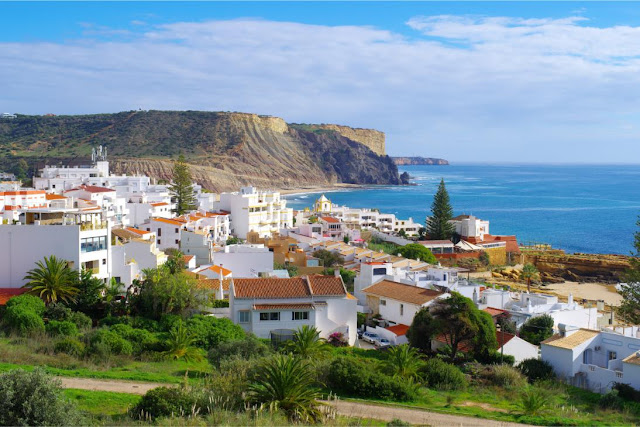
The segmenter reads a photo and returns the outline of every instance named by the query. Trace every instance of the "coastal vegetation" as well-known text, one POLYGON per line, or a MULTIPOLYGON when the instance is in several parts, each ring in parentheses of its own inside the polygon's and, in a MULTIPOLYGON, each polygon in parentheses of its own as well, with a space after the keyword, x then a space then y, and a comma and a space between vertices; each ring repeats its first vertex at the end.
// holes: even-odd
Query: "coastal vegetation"
POLYGON ((169 187, 169 191, 174 201, 176 207, 172 210, 175 214, 180 216, 189 211, 194 211, 197 207, 196 199, 194 191, 191 174, 188 166, 182 153, 175 162, 173 170, 172 182, 169 187))
POLYGON ((453 210, 450 203, 450 198, 445 185, 444 179, 441 179, 438 189, 434 197, 431 209, 431 214, 426 221, 426 233, 431 240, 450 240, 455 230, 453 225, 449 222, 453 217, 453 210))

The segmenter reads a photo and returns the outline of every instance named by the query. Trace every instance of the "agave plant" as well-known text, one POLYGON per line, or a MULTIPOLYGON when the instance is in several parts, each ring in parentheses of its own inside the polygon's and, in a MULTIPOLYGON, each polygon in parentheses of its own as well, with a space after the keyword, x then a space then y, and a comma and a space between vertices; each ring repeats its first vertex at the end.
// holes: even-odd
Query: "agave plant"
POLYGON ((314 370, 304 359, 290 355, 277 354, 262 364, 258 370, 256 380, 249 387, 249 397, 253 403, 266 406, 272 409, 282 410, 291 422, 316 423, 323 419, 322 403, 318 401, 321 397, 320 390, 316 388, 314 370))
POLYGON ((194 346, 195 338, 185 327, 181 320, 171 330, 167 341, 168 349, 163 354, 165 357, 176 360, 182 359, 188 362, 193 361, 201 361, 203 356, 199 348, 194 346))
POLYGON ((52 255, 51 257, 45 257, 44 262, 40 261, 36 262, 37 267, 27 272, 24 279, 29 281, 24 287, 30 288, 32 293, 40 297, 47 305, 58 301, 62 301, 66 303, 74 301, 74 297, 79 291, 75 284, 78 278, 77 272, 70 269, 67 262, 52 255))
POLYGON ((295 332, 293 340, 289 342, 285 349, 288 351, 303 358, 309 358, 317 355, 327 350, 328 349, 326 341, 320 337, 320 332, 315 327, 311 327, 306 324, 295 332))
POLYGON ((409 379, 417 376, 419 369, 422 364, 418 351, 414 348, 406 344, 398 346, 391 347, 388 352, 388 356, 384 364, 385 370, 391 375, 409 379))

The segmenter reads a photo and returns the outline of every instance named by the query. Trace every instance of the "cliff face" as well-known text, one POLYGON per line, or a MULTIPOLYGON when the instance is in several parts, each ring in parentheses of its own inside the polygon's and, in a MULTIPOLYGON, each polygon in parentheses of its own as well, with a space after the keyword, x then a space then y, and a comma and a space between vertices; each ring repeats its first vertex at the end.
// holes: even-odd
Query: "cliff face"
POLYGON ((100 145, 107 147, 111 163, 115 172, 133 174, 138 173, 161 179, 170 179, 172 169, 171 159, 184 153, 195 180, 211 191, 235 190, 242 185, 252 184, 261 187, 286 189, 330 185, 338 182, 360 184, 399 184, 397 168, 388 156, 380 156, 362 144, 344 136, 336 131, 316 133, 290 126, 281 118, 240 113, 147 111, 121 113, 79 116, 20 116, 16 119, 0 122, 0 169, 9 169, 19 159, 25 159, 31 167, 40 167, 47 163, 80 164, 88 162, 91 148, 100 145))
POLYGON ((629 257, 618 255, 569 254, 561 254, 529 253, 524 255, 524 262, 534 264, 541 274, 543 281, 547 278, 551 281, 555 278, 560 278, 568 280, 581 282, 590 281, 617 283, 622 279, 622 275, 630 266, 629 257))
POLYGON ((404 165, 449 165, 449 162, 447 160, 435 158, 415 157, 392 157, 394 163, 399 166, 404 165))
POLYGON ((341 125, 329 124, 321 124, 319 125, 307 125, 308 130, 327 130, 336 132, 342 136, 351 140, 361 143, 377 154, 383 156, 386 154, 385 139, 385 133, 373 129, 353 128, 341 125))

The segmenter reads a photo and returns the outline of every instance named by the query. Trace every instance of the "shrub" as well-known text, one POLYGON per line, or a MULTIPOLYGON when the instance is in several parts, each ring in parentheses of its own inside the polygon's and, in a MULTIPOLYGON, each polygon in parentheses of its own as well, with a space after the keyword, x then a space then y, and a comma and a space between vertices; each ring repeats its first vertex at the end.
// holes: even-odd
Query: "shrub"
POLYGON ((420 375, 423 379, 428 387, 438 390, 460 390, 466 388, 467 382, 465 375, 455 366, 447 363, 437 358, 431 358, 420 368, 420 375))
POLYGON ((27 309, 34 312, 41 317, 45 312, 45 305, 43 301, 39 298, 33 295, 27 294, 21 294, 23 295, 16 296, 9 299, 6 304, 7 308, 18 306, 22 306, 27 309))
POLYGON ((532 383, 539 380, 543 380, 550 379, 554 378, 554 374, 552 366, 547 362, 540 359, 530 358, 522 361, 517 365, 517 369, 518 369, 526 376, 528 380, 532 383))
POLYGON ((54 353, 62 353, 77 357, 81 357, 85 351, 85 345, 81 342, 76 339, 67 337, 55 343, 54 348, 54 353))
POLYGON ((481 355, 476 357, 478 361, 484 364, 491 365, 499 365, 506 364, 512 366, 515 362, 514 356, 506 354, 503 354, 497 351, 490 351, 492 352, 487 352, 481 355))
POLYGON ((114 332, 104 328, 96 331, 89 337, 90 352, 103 355, 107 353, 119 355, 131 355, 133 352, 133 347, 131 343, 114 332))
POLYGON ((243 339, 246 335, 242 327, 233 323, 230 319, 222 318, 216 318, 211 316, 196 315, 187 320, 186 325, 188 332, 193 335, 195 339, 194 344, 199 347, 203 348, 207 350, 220 344, 220 343, 236 339, 243 339))
POLYGON ((221 343, 217 346, 210 349, 208 353, 208 361, 214 366, 219 367, 221 362, 224 360, 236 357, 247 360, 253 358, 262 357, 270 353, 271 350, 269 346, 261 341, 254 335, 247 335, 246 337, 221 343))
POLYGON ((79 425, 84 424, 75 406, 64 398, 60 386, 60 381, 50 378, 41 368, 36 368, 31 372, 27 372, 21 369, 10 371, 0 375, 0 402, 2 402, 2 409, 0 413, 0 425, 8 426, 17 425, 79 425))
POLYGON ((539 415, 546 411, 549 406, 550 402, 549 396, 543 391, 537 388, 531 387, 524 391, 520 398, 520 408, 525 415, 539 415))
POLYGON ((149 417, 153 418, 170 416, 174 415, 179 416, 182 412, 191 413, 192 408, 196 402, 195 398, 187 392, 177 388, 159 387, 148 391, 131 411, 131 415, 136 418, 143 419, 149 417))
POLYGON ((84 313, 80 312, 72 312, 68 319, 68 320, 72 322, 76 325, 79 330, 89 330, 92 326, 92 319, 84 313))
POLYGON ((161 351, 162 344, 158 338, 152 333, 146 330, 134 328, 125 324, 117 324, 110 327, 109 330, 131 343, 133 348, 133 352, 137 354, 147 351, 161 351))
POLYGON ((372 371, 370 367, 357 359, 341 357, 333 361, 329 367, 329 371, 327 377, 327 385, 335 392, 358 397, 370 397, 384 399, 403 401, 410 400, 415 397, 415 392, 408 382, 403 380, 394 378, 384 374, 372 371))
POLYGON ((171 330, 181 321, 182 321, 182 317, 178 315, 169 314, 162 316, 159 322, 159 330, 167 332, 171 330))
POLYGON ((22 336, 45 332, 45 327, 44 322, 40 315, 32 309, 32 307, 28 305, 12 305, 7 308, 3 320, 10 330, 22 336))
POLYGON ((492 368, 492 372, 490 377, 493 384, 500 386, 509 388, 513 388, 524 387, 527 382, 526 377, 518 370, 510 366, 506 365, 497 365, 492 368))
POLYGON ((619 395, 618 390, 613 389, 608 392, 600 397, 598 404, 601 408, 606 409, 620 410, 624 405, 624 401, 619 395))
POLYGON ((342 332, 335 332, 331 334, 330 334, 327 340, 327 342, 331 345, 335 347, 344 347, 348 346, 348 342, 347 339, 342 332))
POLYGON ((640 402, 640 391, 627 384, 621 383, 614 383, 613 389, 617 390, 619 395, 622 399, 636 402, 640 402))
POLYGON ((56 302, 57 303, 52 303, 47 306, 44 313, 44 317, 50 320, 56 320, 61 321, 68 320, 71 315, 72 310, 64 305, 56 302))
POLYGON ((213 298, 209 298, 209 307, 214 308, 228 308, 229 306, 229 301, 227 300, 222 300, 213 298))
POLYGON ((53 336, 74 336, 78 335, 78 329, 75 323, 68 321, 64 321, 52 320, 44 327, 47 333, 53 336))

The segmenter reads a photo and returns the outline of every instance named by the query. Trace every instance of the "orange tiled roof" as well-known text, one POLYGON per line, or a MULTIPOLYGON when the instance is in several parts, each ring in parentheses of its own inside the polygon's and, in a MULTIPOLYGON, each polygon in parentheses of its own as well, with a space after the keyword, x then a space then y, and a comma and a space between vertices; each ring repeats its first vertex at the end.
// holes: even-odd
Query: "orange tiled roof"
MULTIPOLYGON (((196 286, 201 289, 206 289, 216 291, 219 289, 220 283, 220 279, 208 279, 196 279, 196 286)), ((223 291, 229 291, 231 279, 223 279, 222 282, 223 291)))
POLYGON ((215 272, 215 273, 220 274, 222 271, 223 276, 226 276, 232 273, 232 271, 223 267, 215 265, 212 266, 208 268, 208 269, 215 272))
POLYGON ((388 280, 383 280, 362 290, 364 291, 362 292, 374 295, 387 298, 418 305, 422 305, 444 294, 443 292, 427 289, 412 285, 408 285, 388 280))
POLYGON ((288 309, 312 309, 314 308, 313 304, 309 303, 303 303, 297 304, 259 304, 253 305, 253 310, 267 310, 288 309))
POLYGON ((314 296, 347 296, 341 277, 315 275, 310 276, 289 278, 243 278, 233 279, 234 289, 234 296, 237 298, 271 298, 275 299, 298 298, 302 298, 314 296))
POLYGON ((131 227, 125 227, 126 230, 136 234, 141 235, 149 234, 150 232, 131 227))
POLYGON ((400 324, 395 324, 397 325, 387 327, 386 329, 393 333, 397 336, 401 336, 406 335, 407 331, 408 331, 409 327, 408 325, 400 324))
POLYGON ((488 307, 482 310, 488 313, 493 317, 501 315, 507 314, 509 313, 505 310, 503 310, 491 307, 488 307))
POLYGON ((156 203, 150 203, 150 205, 155 207, 160 206, 168 206, 169 204, 170 203, 162 202, 158 202, 156 203))
POLYGON ((173 225, 177 225, 180 226, 184 224, 184 221, 181 221, 177 219, 156 218, 155 218, 155 217, 151 219, 154 221, 161 222, 173 225))
POLYGON ((67 199, 67 197, 61 195, 55 194, 46 194, 46 200, 56 200, 67 199))
POLYGON ((322 220, 328 223, 339 223, 341 222, 337 219, 333 217, 321 217, 321 221, 322 220))
POLYGON ((15 296, 21 295, 22 294, 28 292, 28 289, 22 288, 0 288, 0 305, 5 305, 9 299, 15 296))

